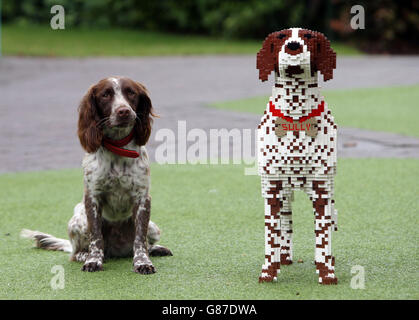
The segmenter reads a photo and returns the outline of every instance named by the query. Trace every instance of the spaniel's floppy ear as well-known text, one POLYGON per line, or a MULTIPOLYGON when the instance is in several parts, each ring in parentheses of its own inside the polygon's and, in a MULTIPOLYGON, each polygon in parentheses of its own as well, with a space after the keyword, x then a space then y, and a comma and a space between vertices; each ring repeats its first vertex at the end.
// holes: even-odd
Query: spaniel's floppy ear
POLYGON ((136 143, 141 147, 147 143, 151 133, 151 129, 153 121, 152 116, 157 117, 153 109, 151 100, 149 96, 149 93, 145 86, 138 82, 136 82, 137 87, 138 85, 139 93, 138 102, 136 110, 137 115, 136 122, 134 129, 134 135, 136 143))
POLYGON ((280 44, 277 38, 280 32, 275 32, 268 35, 264 41, 261 49, 257 54, 257 62, 256 66, 259 71, 259 78, 262 82, 268 80, 268 76, 270 75, 273 70, 278 70, 278 53, 280 49, 280 44))
POLYGON ((79 139, 82 146, 88 153, 92 153, 96 151, 100 146, 102 142, 103 135, 102 131, 99 127, 100 118, 96 107, 95 96, 94 94, 95 88, 93 85, 84 96, 79 106, 78 133, 79 139))
POLYGON ((314 71, 319 71, 323 76, 324 82, 333 78, 333 71, 336 67, 336 54, 333 50, 330 45, 330 41, 320 32, 316 32, 316 37, 317 41, 313 49, 314 53, 314 71))

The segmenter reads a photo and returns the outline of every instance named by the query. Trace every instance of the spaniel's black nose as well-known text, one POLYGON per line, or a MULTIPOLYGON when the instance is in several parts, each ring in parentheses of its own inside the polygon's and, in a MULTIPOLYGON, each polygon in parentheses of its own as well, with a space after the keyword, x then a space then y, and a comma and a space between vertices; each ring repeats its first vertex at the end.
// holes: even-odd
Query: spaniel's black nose
POLYGON ((295 41, 291 42, 290 41, 287 45, 287 48, 293 51, 300 49, 300 44, 297 42, 293 42, 295 41))

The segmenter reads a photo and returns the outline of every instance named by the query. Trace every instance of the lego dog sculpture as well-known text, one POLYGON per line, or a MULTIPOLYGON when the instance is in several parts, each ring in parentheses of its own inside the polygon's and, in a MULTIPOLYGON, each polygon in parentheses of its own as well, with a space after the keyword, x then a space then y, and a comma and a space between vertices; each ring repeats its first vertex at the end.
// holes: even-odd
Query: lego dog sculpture
POLYGON ((336 170, 337 127, 324 99, 320 94, 318 83, 318 70, 323 76, 324 82, 333 78, 333 71, 336 67, 336 53, 331 49, 329 40, 321 33, 298 28, 293 28, 272 33, 268 35, 257 55, 257 67, 261 81, 266 81, 273 71, 275 75, 275 82, 270 99, 259 126, 257 138, 258 170, 261 180, 265 209, 265 260, 259 282, 268 282, 276 280, 282 264, 292 264, 292 216, 291 205, 294 190, 302 190, 307 193, 312 201, 315 215, 315 258, 316 270, 321 284, 337 284, 334 268, 335 262, 331 252, 331 230, 337 230, 337 212, 334 207, 334 178, 336 170))

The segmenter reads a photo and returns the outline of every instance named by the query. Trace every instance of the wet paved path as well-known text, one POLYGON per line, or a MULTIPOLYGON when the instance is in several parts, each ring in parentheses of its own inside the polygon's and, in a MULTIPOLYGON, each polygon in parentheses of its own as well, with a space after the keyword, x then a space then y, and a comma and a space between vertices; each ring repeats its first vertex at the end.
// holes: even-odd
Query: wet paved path
MULTIPOLYGON (((211 102, 270 94, 272 83, 259 83, 254 56, 191 56, 187 57, 98 58, 74 59, 4 57, 0 59, 0 172, 22 171, 79 167, 83 153, 76 137, 77 106, 82 96, 90 85, 102 78, 112 75, 124 75, 143 82, 150 90, 153 103, 161 118, 156 120, 152 136, 148 146, 149 153, 152 159, 158 142, 153 139, 157 129, 168 128, 176 130, 179 120, 186 120, 187 128, 201 128, 207 131, 212 128, 255 129, 261 116, 212 109, 205 106, 211 102)), ((419 83, 419 57, 370 57, 339 57, 335 78, 322 86, 329 89, 409 85, 419 83)), ((419 157, 419 139, 393 134, 346 128, 340 128, 338 157, 419 157)))

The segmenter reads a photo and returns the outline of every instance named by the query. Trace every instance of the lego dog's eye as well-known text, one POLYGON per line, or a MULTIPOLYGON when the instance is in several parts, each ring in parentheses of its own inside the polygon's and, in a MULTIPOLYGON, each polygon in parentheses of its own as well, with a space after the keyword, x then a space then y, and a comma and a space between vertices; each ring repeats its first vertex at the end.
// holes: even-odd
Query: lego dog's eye
POLYGON ((312 35, 308 33, 304 34, 304 37, 308 39, 311 39, 312 37, 312 35))
POLYGON ((284 34, 280 34, 276 37, 279 39, 282 39, 286 37, 286 35, 284 34))

